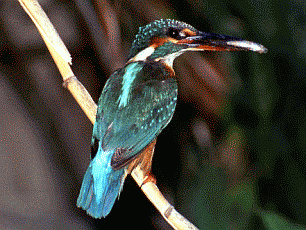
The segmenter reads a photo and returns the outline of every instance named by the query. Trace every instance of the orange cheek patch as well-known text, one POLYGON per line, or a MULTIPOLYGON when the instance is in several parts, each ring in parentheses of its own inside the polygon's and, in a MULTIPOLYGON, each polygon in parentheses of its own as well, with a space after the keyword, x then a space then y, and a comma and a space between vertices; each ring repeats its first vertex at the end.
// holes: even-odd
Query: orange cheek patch
POLYGON ((151 47, 156 48, 163 45, 164 43, 168 41, 169 40, 165 38, 161 38, 155 37, 151 39, 150 42, 150 46, 153 46, 151 47))
POLYGON ((155 48, 162 46, 165 43, 170 42, 175 43, 179 42, 175 39, 171 38, 161 38, 155 37, 151 39, 150 42, 150 47, 151 45, 154 49, 155 48))
POLYGON ((193 31, 187 28, 183 29, 182 32, 186 34, 187 37, 192 36, 196 36, 197 35, 196 32, 193 31))
MULTIPOLYGON (((192 43, 192 41, 190 40, 182 39, 184 40, 179 40, 172 38, 168 37, 164 38, 154 37, 150 40, 150 47, 151 45, 154 49, 155 48, 162 46, 165 43, 170 42, 180 44, 192 43)), ((187 28, 186 28, 181 31, 181 32, 185 34, 188 37, 192 36, 196 36, 197 35, 196 32, 193 31, 187 28)))

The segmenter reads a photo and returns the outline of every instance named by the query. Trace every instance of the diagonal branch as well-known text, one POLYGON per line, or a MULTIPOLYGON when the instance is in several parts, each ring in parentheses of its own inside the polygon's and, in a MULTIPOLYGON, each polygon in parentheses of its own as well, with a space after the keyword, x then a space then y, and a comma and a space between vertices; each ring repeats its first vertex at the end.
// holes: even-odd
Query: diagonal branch
MULTIPOLYGON (((83 85, 76 78, 70 67, 71 61, 70 54, 43 10, 40 6, 37 0, 18 0, 26 12, 33 21, 47 46, 63 78, 63 86, 68 89, 82 109, 93 125, 94 123, 96 114, 97 106, 83 85)), ((174 208, 164 197, 156 185, 152 182, 143 183, 146 177, 145 172, 140 167, 136 167, 131 174, 134 179, 151 202, 158 210, 168 223, 175 229, 198 229, 184 217, 174 209, 174 208)))

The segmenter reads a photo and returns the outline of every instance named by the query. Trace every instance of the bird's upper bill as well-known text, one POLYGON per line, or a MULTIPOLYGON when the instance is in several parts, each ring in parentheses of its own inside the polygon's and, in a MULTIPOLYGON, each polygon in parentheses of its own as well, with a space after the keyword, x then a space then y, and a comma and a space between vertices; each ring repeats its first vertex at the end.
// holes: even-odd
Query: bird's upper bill
POLYGON ((189 36, 184 39, 179 40, 175 43, 179 44, 186 45, 187 50, 191 50, 200 51, 204 50, 219 51, 239 51, 241 50, 252 51, 260 53, 266 53, 267 49, 262 45, 239 38, 226 35, 217 34, 213 33, 208 33, 196 31, 193 36, 189 36))

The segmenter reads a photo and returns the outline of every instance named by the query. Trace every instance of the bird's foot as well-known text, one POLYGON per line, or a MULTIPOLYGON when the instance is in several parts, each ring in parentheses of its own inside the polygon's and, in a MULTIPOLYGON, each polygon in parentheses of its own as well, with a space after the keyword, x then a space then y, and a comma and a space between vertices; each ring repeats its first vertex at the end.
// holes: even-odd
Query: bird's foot
POLYGON ((155 184, 156 184, 156 179, 154 175, 150 172, 148 175, 147 173, 147 175, 142 183, 141 187, 146 184, 146 183, 151 182, 155 184))

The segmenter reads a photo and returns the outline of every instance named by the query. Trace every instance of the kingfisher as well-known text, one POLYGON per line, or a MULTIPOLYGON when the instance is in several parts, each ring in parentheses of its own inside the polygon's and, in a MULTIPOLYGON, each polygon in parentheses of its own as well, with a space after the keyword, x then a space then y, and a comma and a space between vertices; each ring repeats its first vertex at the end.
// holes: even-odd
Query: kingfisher
POLYGON ((232 51, 249 50, 264 54, 268 50, 259 44, 235 37, 212 33, 201 32, 190 25, 173 19, 160 19, 140 28, 133 43, 128 60, 124 67, 115 71, 106 82, 98 102, 98 107, 91 142, 91 161, 85 174, 77 202, 77 206, 87 211, 88 214, 95 218, 101 218, 108 215, 121 191, 126 177, 138 164, 150 179, 154 177, 150 174, 153 152, 157 137, 170 121, 174 113, 177 101, 178 88, 173 67, 173 62, 175 58, 187 51, 232 51))

